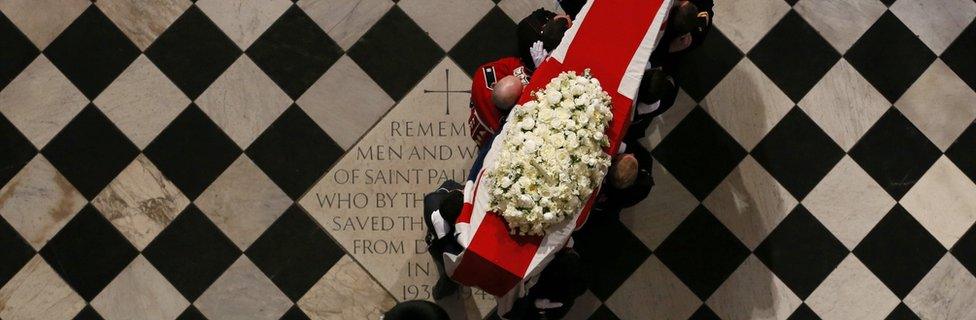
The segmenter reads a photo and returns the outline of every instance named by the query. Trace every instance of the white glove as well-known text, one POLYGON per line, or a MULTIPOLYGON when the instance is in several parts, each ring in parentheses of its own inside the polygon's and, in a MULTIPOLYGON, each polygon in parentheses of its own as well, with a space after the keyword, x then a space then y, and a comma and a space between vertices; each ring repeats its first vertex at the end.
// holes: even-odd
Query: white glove
POLYGON ((536 300, 535 300, 534 304, 537 309, 551 309, 558 308, 563 306, 563 304, 559 302, 552 302, 548 299, 538 299, 536 300))
POLYGON ((538 67, 542 62, 549 54, 543 47, 542 41, 536 41, 529 50, 535 67, 538 67))

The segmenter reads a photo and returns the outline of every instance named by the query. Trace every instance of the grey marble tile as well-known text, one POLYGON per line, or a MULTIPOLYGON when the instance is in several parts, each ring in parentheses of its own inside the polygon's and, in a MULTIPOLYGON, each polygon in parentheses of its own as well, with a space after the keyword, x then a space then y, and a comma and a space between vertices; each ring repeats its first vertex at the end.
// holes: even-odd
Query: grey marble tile
POLYGON ((195 200, 196 205, 242 250, 246 250, 292 203, 291 199, 273 182, 246 156, 241 156, 223 172, 209 188, 195 200))
POLYGON ((346 51, 361 38, 395 3, 390 0, 300 0, 297 4, 341 47, 346 51))
POLYGON ((0 4, 0 10, 42 51, 92 3, 86 0, 2 0, 0 4))
POLYGON ((890 10, 903 22, 931 49, 938 55, 942 53, 958 36, 966 26, 970 24, 976 16, 976 2, 965 0, 941 0, 937 1, 921 0, 900 0, 891 5, 890 10))
POLYGON ((190 99, 177 87, 144 55, 140 55, 125 71, 96 98, 93 102, 138 148, 144 148, 184 109, 189 105, 190 99))
POLYGON ((194 102, 233 140, 244 150, 288 107, 293 102, 248 56, 242 55, 205 91, 194 102))
POLYGON ((786 114, 795 104, 757 67, 748 59, 743 59, 704 99, 702 106, 720 125, 747 150, 754 148, 759 142, 786 114))
POLYGON ((750 256, 739 267, 707 300, 708 306, 723 319, 735 320, 782 319, 787 319, 802 302, 799 298, 758 259, 754 256, 750 256))
POLYGON ((91 202, 137 249, 142 250, 191 202, 155 167, 151 160, 140 154, 131 164, 127 167, 91 202))
POLYGON ((47 58, 42 55, 37 58, 10 83, 0 93, 0 111, 39 149, 43 148, 66 124, 86 106, 89 101, 47 58))
POLYGON ((106 287, 102 291, 91 303, 93 307, 101 316, 107 320, 141 319, 148 320, 172 320, 179 316, 190 304, 152 265, 149 261, 140 255, 134 260, 106 287))
POLYGON ((947 253, 903 301, 923 319, 941 320, 960 319, 976 319, 976 304, 972 303, 976 300, 976 278, 953 256, 947 253))
POLYGON ((0 290, 0 318, 12 320, 42 319, 49 320, 63 320, 72 319, 86 304, 84 300, 63 281, 60 277, 45 261, 39 254, 32 259, 0 290))
POLYGON ((38 155, 32 160, 0 190, 0 215, 36 250, 40 250, 86 203, 85 199, 42 155, 38 155))
POLYGON ((842 59, 835 64, 797 105, 813 120, 839 145, 845 150, 849 150, 872 125, 887 111, 891 104, 846 61, 842 59))
POLYGON ((901 205, 919 221, 927 230, 947 248, 951 248, 976 220, 976 185, 948 158, 942 156, 919 180, 900 201, 901 205))
POLYGON ((647 198, 632 207, 624 209, 620 214, 621 221, 649 248, 653 249, 660 245, 664 240, 698 205, 699 201, 686 189, 659 163, 655 162, 652 169, 652 174, 655 184, 647 198))
POLYGON ((422 28, 423 28, 440 47, 446 51, 450 50, 477 23, 494 5, 491 0, 442 0, 438 1, 420 0, 400 0, 397 5, 406 13, 422 28))
POLYGON ((511 19, 517 23, 530 14, 530 13, 539 8, 544 8, 552 12, 562 13, 561 9, 556 2, 547 0, 500 0, 498 5, 511 19))
POLYGON ((748 52, 790 9, 789 3, 779 0, 741 0, 737 1, 716 1, 714 8, 715 16, 714 25, 744 52, 748 52))
POLYGON ((812 294, 806 300, 806 304, 824 320, 843 319, 884 319, 901 301, 859 260, 853 255, 848 255, 812 294))
POLYGON ((386 311, 395 306, 396 300, 384 289, 361 267, 346 254, 296 304, 312 319, 334 320, 349 319, 377 319, 386 311))
POLYGON ((692 292, 655 256, 651 256, 634 273, 606 302, 607 306, 618 316, 622 319, 642 319, 681 320, 688 319, 698 308, 701 304, 701 300, 692 292), (642 303, 634 303, 638 300, 642 303))
POLYGON ((939 58, 933 63, 894 104, 900 111, 934 143, 944 152, 976 118, 976 93, 971 89, 939 58))
POLYGON ((199 298, 194 304, 199 311, 209 319, 216 320, 273 320, 278 319, 292 306, 292 302, 245 256, 241 256, 238 260, 225 271, 199 298))
POLYGON ((288 0, 200 0, 195 3, 219 28, 243 50, 245 50, 286 11, 291 4, 288 0))
POLYGON ((343 56, 295 102, 335 141, 343 148, 347 150, 393 106, 394 102, 355 62, 347 56, 343 56))
POLYGON ((703 203, 706 207, 750 249, 755 249, 784 218, 791 212, 798 202, 786 189, 757 162, 751 156, 747 156, 716 188, 703 203))
POLYGON ((802 0, 795 4, 794 9, 836 49, 842 53, 847 51, 886 10, 885 5, 880 1, 818 0, 802 0))
POLYGON ((145 50, 161 34, 193 3, 188 0, 156 0, 150 1, 128 0, 99 0, 94 4, 121 29, 123 33, 141 49, 145 50))
POLYGON ((880 219, 885 216, 896 203, 894 199, 858 165, 850 157, 845 156, 803 200, 803 205, 840 241, 849 249, 853 249, 867 234, 880 219))

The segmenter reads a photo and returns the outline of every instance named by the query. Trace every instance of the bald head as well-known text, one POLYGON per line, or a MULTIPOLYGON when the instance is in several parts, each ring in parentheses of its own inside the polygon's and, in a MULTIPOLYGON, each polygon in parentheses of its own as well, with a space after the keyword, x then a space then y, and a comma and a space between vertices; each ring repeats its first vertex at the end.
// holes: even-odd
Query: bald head
POLYGON ((633 154, 623 154, 616 157, 616 158, 611 168, 611 173, 610 182, 613 187, 619 189, 623 189, 633 185, 636 180, 638 171, 638 162, 633 154))
POLYGON ((493 86, 492 98, 496 107, 503 110, 510 110, 515 104, 521 94, 523 86, 520 80, 514 76, 510 75, 498 80, 493 86))

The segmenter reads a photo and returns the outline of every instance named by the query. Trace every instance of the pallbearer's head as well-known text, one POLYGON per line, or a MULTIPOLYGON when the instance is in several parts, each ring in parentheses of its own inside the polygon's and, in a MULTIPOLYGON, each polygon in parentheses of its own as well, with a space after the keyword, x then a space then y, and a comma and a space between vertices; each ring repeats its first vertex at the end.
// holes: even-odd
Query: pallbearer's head
POLYGON ((663 39, 668 46, 669 52, 677 52, 688 48, 692 43, 692 37, 691 32, 700 27, 701 21, 698 17, 698 9, 691 1, 682 0, 676 2, 671 10, 663 39))
POLYGON ((496 107, 502 110, 509 110, 514 106, 522 92, 523 86, 521 81, 513 75, 509 75, 497 81, 493 86, 492 98, 496 107))

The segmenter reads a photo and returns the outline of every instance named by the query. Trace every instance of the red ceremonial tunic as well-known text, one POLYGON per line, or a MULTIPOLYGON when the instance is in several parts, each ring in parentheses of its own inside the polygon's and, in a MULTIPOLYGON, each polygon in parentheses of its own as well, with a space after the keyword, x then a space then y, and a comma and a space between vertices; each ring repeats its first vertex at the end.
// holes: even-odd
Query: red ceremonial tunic
POLYGON ((516 70, 520 68, 524 70, 522 61, 517 57, 508 57, 484 64, 478 67, 473 77, 472 84, 470 106, 471 111, 468 122, 471 136, 479 148, 492 136, 498 132, 501 128, 503 113, 495 105, 492 99, 492 86, 499 80, 507 76, 515 74, 516 70))

